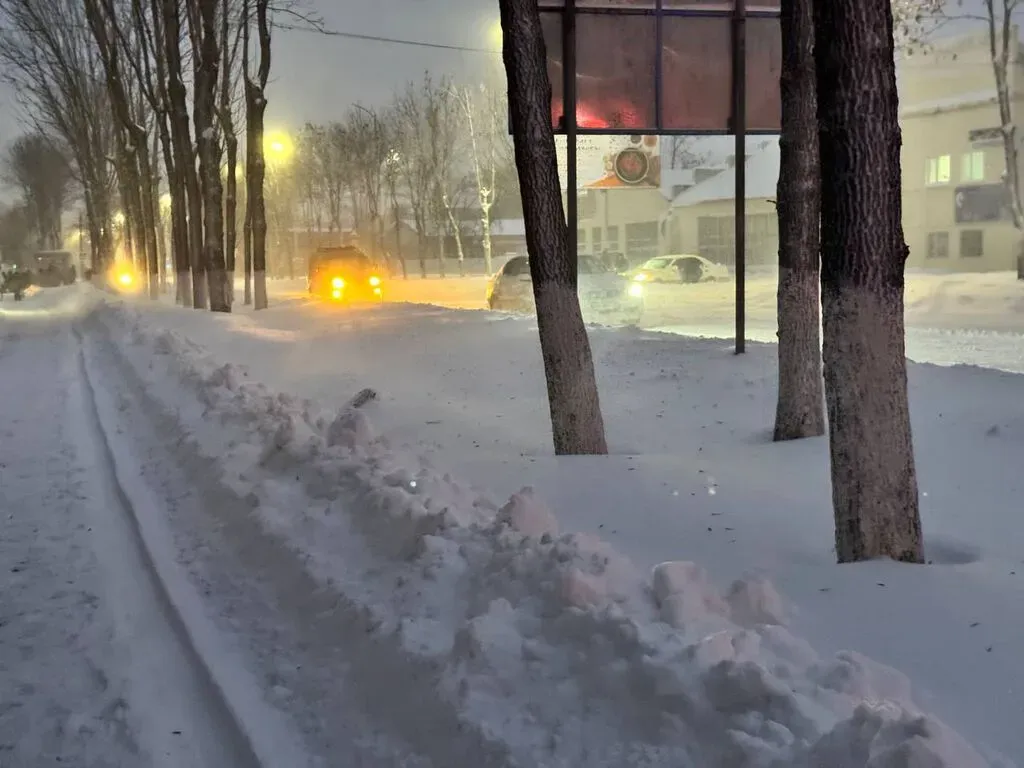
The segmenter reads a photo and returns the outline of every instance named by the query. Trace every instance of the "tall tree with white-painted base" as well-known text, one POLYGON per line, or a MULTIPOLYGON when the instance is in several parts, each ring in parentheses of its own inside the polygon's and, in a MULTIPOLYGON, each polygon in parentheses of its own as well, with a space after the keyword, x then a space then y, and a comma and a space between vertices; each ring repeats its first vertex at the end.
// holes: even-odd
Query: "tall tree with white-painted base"
POLYGON ((267 226, 264 184, 266 169, 263 143, 266 102, 265 93, 271 66, 271 30, 268 0, 243 0, 243 70, 246 130, 246 214, 245 225, 247 248, 251 248, 251 267, 253 276, 254 308, 258 310, 268 308, 266 281, 266 242, 267 226), (257 68, 255 74, 249 69, 252 15, 254 11, 257 39, 257 68))
POLYGON ((781 0, 782 58, 781 86, 782 120, 780 142, 780 171, 777 189, 779 236, 779 267, 777 301, 778 323, 778 392, 774 439, 780 441, 820 436, 825 432, 824 395, 822 378, 819 289, 820 267, 820 189, 814 61, 814 29, 812 0, 781 0))
POLYGON ((577 294, 577 255, 568 251, 568 234, 563 206, 550 113, 551 87, 547 74, 546 52, 536 0, 499 0, 503 38, 503 49, 516 162, 522 197, 527 243, 556 454, 607 454, 607 448, 591 350, 577 294))
POLYGON ((814 5, 815 45, 821 178, 823 357, 830 432, 831 471, 838 561, 846 562, 885 557, 907 562, 923 562, 923 548, 907 389, 904 329, 904 272, 908 249, 903 236, 900 155, 901 145, 893 41, 893 20, 889 0, 831 0, 814 5))
MULTIPOLYGON (((782 57, 781 96, 782 104, 781 157, 777 196, 779 224, 778 331, 778 397, 773 439, 780 441, 824 435, 825 427, 823 384, 822 380, 819 285, 820 271, 820 188, 816 110, 813 18, 812 0, 781 0, 782 57)), ((895 47, 910 52, 922 46, 944 0, 892 0, 895 47)))

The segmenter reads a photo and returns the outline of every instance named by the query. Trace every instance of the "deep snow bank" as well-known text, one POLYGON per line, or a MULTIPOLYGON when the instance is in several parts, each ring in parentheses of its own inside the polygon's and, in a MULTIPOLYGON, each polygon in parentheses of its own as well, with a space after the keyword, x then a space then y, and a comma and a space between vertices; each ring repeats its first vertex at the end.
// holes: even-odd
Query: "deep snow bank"
POLYGON ((501 507, 431 467, 412 446, 396 446, 375 435, 370 418, 378 403, 366 392, 337 414, 248 382, 244 368, 211 360, 196 343, 159 326, 159 317, 113 302, 101 315, 129 362, 164 405, 176 410, 184 432, 222 469, 225 482, 250 500, 261 523, 303 551, 316 576, 366 613, 375 634, 433 670, 435 695, 458 712, 463 723, 503 746, 523 766, 669 766, 689 768, 898 768, 975 768, 988 764, 949 727, 915 709, 906 677, 852 652, 826 660, 785 628, 785 602, 767 581, 742 579, 722 593, 696 563, 666 563, 644 575, 597 537, 559 532, 556 517, 526 488, 501 507), (168 382, 169 377, 186 383, 185 393, 168 382))

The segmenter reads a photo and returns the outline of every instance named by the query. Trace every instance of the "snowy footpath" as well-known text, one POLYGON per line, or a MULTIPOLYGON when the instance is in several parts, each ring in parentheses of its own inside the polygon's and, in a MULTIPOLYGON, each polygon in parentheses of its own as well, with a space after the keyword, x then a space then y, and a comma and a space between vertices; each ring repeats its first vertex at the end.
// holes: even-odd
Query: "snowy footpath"
POLYGON ((80 766, 256 766, 251 747, 200 660, 139 538, 134 510, 121 487, 107 448, 107 436, 99 422, 80 346, 68 316, 19 320, 5 316, 0 327, 0 519, 0 572, 4 577, 0 607, 0 765, 13 767, 64 764, 80 766))
MULTIPOLYGON (((960 678, 959 698, 940 668, 922 682, 859 653, 863 632, 836 654, 823 624, 885 626, 891 617, 874 615, 880 590, 935 602, 940 592, 907 589, 916 575, 933 573, 957 597, 983 594, 956 570, 978 560, 959 539, 929 547, 944 564, 930 569, 881 565, 838 572, 816 548, 829 511, 770 480, 778 457, 715 477, 662 455, 559 463, 517 448, 542 413, 531 368, 515 350, 536 338, 528 323, 476 320, 487 313, 434 313, 399 308, 319 325, 294 309, 228 318, 104 299, 85 288, 44 293, 15 313, 0 314, 0 512, 7 527, 0 548, 6 582, 0 616, 0 766, 72 765, 303 766, 778 768, 1020 768, 1015 664, 1007 658, 1002 689, 960 678), (816 599, 796 605, 770 582, 772 560, 781 575, 792 565, 816 599), (412 409, 422 431, 456 429, 442 441, 476 446, 464 457, 413 438, 412 409), (846 618, 821 601, 853 588, 853 580, 870 580, 877 593, 849 599, 846 618), (496 417, 516 415, 493 442, 508 441, 499 462, 472 422, 497 430, 496 417), (494 345, 504 352, 491 371, 455 358, 494 345), (405 363, 384 376, 367 361, 391 356, 405 363), (461 333, 462 352, 423 339, 461 333), (423 402, 401 406, 392 395, 418 389, 423 402), (794 508, 766 521, 760 501, 794 508), (429 357, 453 374, 440 391, 429 357), (310 381, 330 396, 313 399, 296 390, 310 381), (485 417, 482 402, 489 396, 505 405, 485 417), (349 376, 326 377, 329 367, 348 367, 349 376), (479 413, 455 413, 468 402, 482 404, 479 413), (759 514, 742 518, 740 502, 759 514), (760 537, 760 556, 746 543, 760 537)), ((599 361, 628 349, 634 358, 613 377, 680 384, 663 359, 640 359, 641 349, 688 342, 595 330, 599 361)), ((671 406, 604 380, 605 410, 635 421, 634 410, 674 418, 671 406)), ((958 622, 944 658, 929 650, 925 666, 979 666, 1008 650, 997 639, 979 659, 958 622)), ((980 578, 1005 614, 1020 606, 1015 576, 994 576, 1003 560, 980 578)), ((724 387, 711 363, 703 375, 724 401, 732 391, 740 414, 756 385, 750 377, 724 387)), ((744 461, 752 446, 711 446, 698 464, 725 454, 744 461)), ((904 603, 934 622, 940 613, 904 603)), ((1020 534, 1003 531, 1008 552, 1020 534)), ((695 440, 676 455, 700 453, 695 440)))

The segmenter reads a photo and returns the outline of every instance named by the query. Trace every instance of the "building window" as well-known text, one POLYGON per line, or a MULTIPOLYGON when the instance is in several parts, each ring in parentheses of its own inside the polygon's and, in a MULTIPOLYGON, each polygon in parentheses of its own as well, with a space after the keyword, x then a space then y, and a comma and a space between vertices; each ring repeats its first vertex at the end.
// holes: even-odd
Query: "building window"
POLYGON ((631 263, 642 263, 648 259, 659 255, 659 228, 657 222, 645 222, 625 224, 625 254, 631 263))
POLYGON ((985 180, 984 161, 984 152, 980 151, 975 151, 962 155, 961 181, 966 182, 981 182, 985 180))
POLYGON ((938 157, 929 159, 927 165, 927 170, 926 183, 930 185, 946 184, 950 182, 951 178, 951 155, 943 155, 938 157))
POLYGON ((619 226, 608 226, 606 229, 607 248, 613 252, 620 252, 619 235, 619 226))
POLYGON ((960 233, 960 254, 961 258, 979 258, 983 256, 983 230, 962 230, 960 233))
POLYGON ((734 217, 716 216, 699 216, 698 221, 698 249, 699 255, 714 262, 731 266, 735 264, 734 217))
POLYGON ((595 254, 601 251, 602 247, 602 229, 596 227, 592 229, 591 237, 592 235, 593 252, 595 254))
POLYGON ((948 258, 949 254, 949 236, 948 232, 930 232, 927 236, 927 250, 926 257, 929 259, 948 258))

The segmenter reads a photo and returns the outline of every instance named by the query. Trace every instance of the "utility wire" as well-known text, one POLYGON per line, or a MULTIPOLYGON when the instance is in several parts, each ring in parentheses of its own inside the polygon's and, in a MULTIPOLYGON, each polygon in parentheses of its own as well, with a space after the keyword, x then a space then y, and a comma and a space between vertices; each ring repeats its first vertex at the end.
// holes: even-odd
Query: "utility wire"
POLYGON ((298 25, 275 22, 272 27, 280 29, 317 34, 324 36, 360 40, 364 41, 462 52, 500 55, 502 51, 493 49, 431 42, 339 31, 312 25, 298 25))

